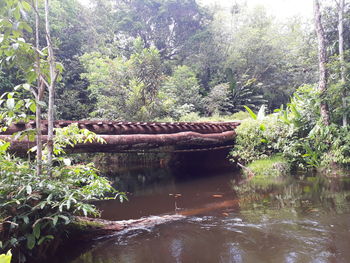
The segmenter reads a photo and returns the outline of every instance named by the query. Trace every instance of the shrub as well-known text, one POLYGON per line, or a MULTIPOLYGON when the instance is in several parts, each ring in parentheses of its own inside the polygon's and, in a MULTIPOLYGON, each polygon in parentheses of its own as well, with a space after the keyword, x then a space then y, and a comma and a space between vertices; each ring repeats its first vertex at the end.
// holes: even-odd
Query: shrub
MULTIPOLYGON (((50 250, 57 245, 65 232, 66 226, 72 222, 75 215, 99 215, 97 208, 88 201, 103 198, 107 191, 123 199, 124 195, 111 187, 108 180, 97 175, 97 171, 92 164, 75 164, 66 157, 55 157, 56 165, 50 169, 44 169, 42 175, 37 175, 33 163, 13 156, 6 151, 9 146, 7 142, 0 142, 0 219, 0 251, 12 249, 19 261, 23 262, 29 257, 39 260, 50 250)), ((73 146, 77 143, 96 140, 96 135, 86 130, 79 130, 76 124, 62 129, 56 129, 54 154, 62 154, 66 145, 73 146)))
POLYGON ((235 147, 230 153, 234 160, 244 164, 251 162, 255 160, 267 158, 275 153, 281 152, 281 150, 288 142, 293 133, 293 132, 290 128, 279 121, 278 116, 274 114, 268 116, 262 120, 246 119, 241 124, 236 130, 237 133, 235 147))

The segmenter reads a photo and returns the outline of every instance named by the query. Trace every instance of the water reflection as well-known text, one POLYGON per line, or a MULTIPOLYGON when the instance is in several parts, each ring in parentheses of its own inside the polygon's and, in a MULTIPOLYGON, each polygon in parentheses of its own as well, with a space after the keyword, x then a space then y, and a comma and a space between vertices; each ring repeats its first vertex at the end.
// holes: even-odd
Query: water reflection
MULTIPOLYGON (((316 176, 289 177, 270 179, 257 177, 243 183, 239 182, 237 174, 228 173, 193 178, 189 175, 182 176, 180 180, 169 171, 162 170, 168 175, 161 175, 160 179, 153 173, 154 178, 149 178, 145 171, 146 181, 141 180, 140 184, 123 182, 133 194, 127 208, 116 209, 119 213, 109 212, 116 204, 108 202, 100 205, 105 209, 103 217, 117 219, 119 214, 128 211, 127 217, 131 216, 144 215, 167 213, 178 213, 186 215, 184 219, 146 228, 135 229, 96 241, 84 252, 73 260, 63 260, 59 262, 87 263, 94 262, 207 262, 287 262, 349 262, 350 254, 350 178, 328 178, 316 176)), ((135 173, 130 172, 127 176, 133 180, 139 180, 135 173)))
POLYGON ((304 176, 299 179, 291 176, 272 179, 255 177, 243 184, 238 184, 233 180, 232 187, 236 192, 240 200, 240 204, 241 208, 249 209, 255 209, 259 207, 267 207, 282 210, 287 207, 292 211, 304 214, 321 212, 324 213, 340 213, 349 211, 350 192, 350 181, 348 177, 338 178, 327 178, 322 176, 308 177, 304 176))

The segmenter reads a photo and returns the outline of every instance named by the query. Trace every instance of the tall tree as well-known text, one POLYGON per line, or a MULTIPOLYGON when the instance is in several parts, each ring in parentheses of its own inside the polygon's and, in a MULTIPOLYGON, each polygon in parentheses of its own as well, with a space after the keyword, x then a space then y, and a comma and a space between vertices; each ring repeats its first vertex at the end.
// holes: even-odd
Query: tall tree
POLYGON ((88 53, 82 56, 81 60, 86 69, 87 73, 81 75, 88 80, 90 84, 89 89, 91 93, 96 99, 96 110, 92 113, 92 117, 116 119, 144 121, 153 119, 158 116, 158 112, 162 107, 160 100, 159 93, 164 77, 162 71, 162 65, 159 53, 157 49, 153 47, 149 48, 144 48, 143 43, 141 39, 137 39, 134 44, 134 52, 129 59, 122 57, 111 58, 98 52, 88 53))
MULTIPOLYGON (((115 11, 109 15, 114 16, 114 37, 120 49, 130 51, 130 40, 141 38, 147 48, 154 46, 158 49, 162 59, 169 60, 181 60, 185 58, 188 43, 192 42, 196 35, 200 33, 207 25, 210 20, 210 16, 197 4, 195 0, 136 0, 116 0, 115 11)), ((101 0, 94 0, 97 2, 101 2, 101 0)))
POLYGON ((54 135, 53 131, 54 127, 54 102, 55 88, 56 82, 58 75, 58 71, 57 71, 52 42, 51 38, 49 18, 49 0, 45 0, 45 29, 47 45, 48 53, 49 74, 48 89, 49 100, 48 107, 48 137, 47 141, 48 157, 48 165, 50 169, 52 165, 53 151, 53 145, 54 135))
MULTIPOLYGON (((44 91, 45 87, 40 77, 37 77, 37 83, 36 92, 33 93, 35 97, 37 102, 36 113, 36 133, 37 155, 36 154, 37 161, 37 165, 36 169, 38 177, 42 172, 42 155, 43 145, 42 140, 41 121, 41 117, 42 111, 41 102, 43 99, 44 91)), ((39 52, 40 48, 39 29, 39 21, 38 0, 35 0, 34 6, 35 16, 35 45, 36 49, 35 56, 35 68, 37 76, 41 76, 40 60, 40 56, 39 52)))
POLYGON ((339 37, 338 41, 339 45, 339 56, 341 76, 341 85, 344 90, 343 93, 342 101, 343 105, 343 111, 344 109, 343 116, 342 120, 343 122, 343 126, 347 126, 347 114, 345 111, 347 108, 347 103, 346 99, 347 95, 345 88, 345 78, 346 70, 344 64, 345 64, 344 53, 344 18, 345 0, 339 0, 338 2, 337 0, 338 14, 338 33, 339 37))
POLYGON ((330 123, 329 111, 327 102, 325 100, 327 89, 327 78, 328 80, 327 71, 327 66, 326 68, 327 60, 326 45, 324 29, 323 28, 321 18, 320 5, 318 0, 314 0, 313 7, 314 5, 314 19, 317 37, 318 39, 318 47, 319 69, 319 82, 318 87, 320 94, 321 99, 320 106, 320 111, 322 120, 324 125, 328 126, 330 123))

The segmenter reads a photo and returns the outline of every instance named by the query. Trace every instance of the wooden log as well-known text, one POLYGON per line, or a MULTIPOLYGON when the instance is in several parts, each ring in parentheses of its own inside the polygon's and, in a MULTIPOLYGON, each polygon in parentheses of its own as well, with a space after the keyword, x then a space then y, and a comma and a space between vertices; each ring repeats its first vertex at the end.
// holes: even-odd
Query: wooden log
MULTIPOLYGON (((109 135, 126 134, 170 134, 182 132, 188 132, 190 131, 204 134, 219 133, 233 130, 240 124, 236 122, 194 122, 190 123, 186 122, 169 123, 142 123, 124 122, 102 121, 56 121, 53 125, 57 128, 62 128, 76 122, 80 128, 85 128, 97 134, 109 135)), ((4 132, 0 133, 2 135, 9 135, 30 128, 35 129, 35 122, 29 122, 27 123, 19 123, 13 124, 4 132)), ((43 135, 47 134, 47 121, 42 121, 42 133, 43 135)))
MULTIPOLYGON (((102 144, 94 142, 92 143, 78 144, 73 148, 67 150, 70 152, 120 152, 121 150, 136 149, 142 150, 147 149, 156 148, 164 146, 174 146, 184 148, 193 148, 207 146, 207 147, 224 145, 228 143, 232 143, 235 135, 235 131, 225 131, 227 132, 208 134, 204 134, 193 132, 182 132, 174 134, 153 134, 107 135, 100 135, 100 137, 104 139, 106 143, 102 144)), ((11 141, 11 146, 10 151, 18 153, 25 153, 29 149, 35 146, 35 142, 30 141, 26 139, 20 141, 14 140, 12 136, 6 135, 0 135, 0 140, 11 141)), ((47 140, 47 136, 43 135, 44 144, 47 140)))

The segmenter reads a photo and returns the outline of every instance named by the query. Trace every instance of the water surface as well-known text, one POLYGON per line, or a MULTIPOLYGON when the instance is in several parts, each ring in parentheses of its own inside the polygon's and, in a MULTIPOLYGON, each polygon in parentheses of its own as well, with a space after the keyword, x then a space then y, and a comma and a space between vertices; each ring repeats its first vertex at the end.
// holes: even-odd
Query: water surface
POLYGON ((76 250, 76 255, 65 262, 77 263, 148 262, 285 262, 350 262, 350 181, 349 177, 339 178, 327 178, 316 176, 289 177, 272 179, 256 178, 249 181, 240 181, 236 172, 214 173, 177 171, 173 172, 167 169, 138 167, 138 168, 112 172, 109 175, 116 187, 128 193, 129 201, 123 204, 110 200, 99 203, 99 207, 103 210, 102 217, 111 220, 121 220, 167 214, 181 214, 182 218, 163 223, 126 230, 114 235, 96 240, 84 248, 76 250))

